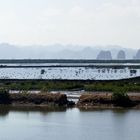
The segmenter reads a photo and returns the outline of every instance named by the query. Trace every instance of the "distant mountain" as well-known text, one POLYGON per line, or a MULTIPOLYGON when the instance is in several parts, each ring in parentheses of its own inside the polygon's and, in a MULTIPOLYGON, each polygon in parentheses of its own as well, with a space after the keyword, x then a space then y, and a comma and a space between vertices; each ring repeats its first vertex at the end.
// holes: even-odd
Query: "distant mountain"
POLYGON ((137 53, 137 51, 133 49, 122 48, 124 47, 114 45, 104 46, 89 46, 71 45, 72 44, 66 45, 57 44, 51 45, 46 45, 48 46, 42 45, 23 46, 22 46, 7 44, 9 43, 4 43, 0 44, 0 59, 97 59, 116 59, 116 58, 120 59, 122 58, 131 59, 134 57, 135 59, 140 58, 140 49, 137 53), (123 50, 123 52, 121 51, 119 50, 123 50), (126 55, 123 54, 125 53, 126 55))
POLYGON ((100 60, 112 60, 112 56, 110 51, 99 51, 101 52, 97 55, 97 59, 100 60))
POLYGON ((134 57, 134 59, 140 59, 140 49, 139 49, 134 57))
POLYGON ((121 50, 120 50, 117 55, 117 59, 122 60, 126 59, 125 51, 121 50))

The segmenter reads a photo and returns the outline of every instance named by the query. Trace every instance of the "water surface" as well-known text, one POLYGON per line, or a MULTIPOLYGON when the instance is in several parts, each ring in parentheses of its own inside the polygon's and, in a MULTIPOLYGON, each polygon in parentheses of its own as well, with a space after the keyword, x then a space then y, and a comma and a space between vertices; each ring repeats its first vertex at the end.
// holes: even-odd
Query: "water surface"
POLYGON ((0 140, 139 140, 140 136, 140 110, 80 110, 76 108, 71 109, 67 109, 63 108, 62 109, 28 108, 18 108, 0 107, 0 140))

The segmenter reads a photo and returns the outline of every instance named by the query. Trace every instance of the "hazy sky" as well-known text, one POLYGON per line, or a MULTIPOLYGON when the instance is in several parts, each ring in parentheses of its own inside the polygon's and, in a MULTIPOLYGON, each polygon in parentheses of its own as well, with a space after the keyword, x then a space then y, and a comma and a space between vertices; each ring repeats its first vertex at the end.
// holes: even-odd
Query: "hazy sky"
POLYGON ((125 47, 134 48, 140 48, 140 0, 0 0, 0 42, 6 42, 14 44, 26 45, 37 44, 43 44, 43 45, 59 43, 66 44, 71 44, 94 45, 106 45, 110 44, 121 45, 125 47))

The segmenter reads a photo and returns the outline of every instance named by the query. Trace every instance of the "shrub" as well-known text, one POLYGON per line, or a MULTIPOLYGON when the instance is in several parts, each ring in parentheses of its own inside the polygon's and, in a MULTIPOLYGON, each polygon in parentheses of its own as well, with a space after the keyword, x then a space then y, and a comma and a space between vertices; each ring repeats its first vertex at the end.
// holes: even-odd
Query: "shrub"
POLYGON ((0 104, 9 104, 10 102, 10 97, 9 92, 5 89, 0 89, 0 104))
POLYGON ((114 90, 112 96, 113 103, 118 106, 127 107, 131 106, 132 104, 132 103, 128 95, 126 90, 123 88, 118 88, 114 90))

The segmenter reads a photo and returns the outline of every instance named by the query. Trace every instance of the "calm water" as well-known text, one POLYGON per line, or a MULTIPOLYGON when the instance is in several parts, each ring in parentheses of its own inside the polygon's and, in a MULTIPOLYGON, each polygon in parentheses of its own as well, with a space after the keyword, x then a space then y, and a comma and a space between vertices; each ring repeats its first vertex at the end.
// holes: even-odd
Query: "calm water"
POLYGON ((52 110, 45 109, 35 108, 37 109, 31 108, 32 109, 26 108, 18 108, 0 107, 0 140, 140 140, 140 110, 94 110, 88 111, 84 110, 80 110, 76 108, 72 109, 64 109, 56 110, 50 109, 52 110))

